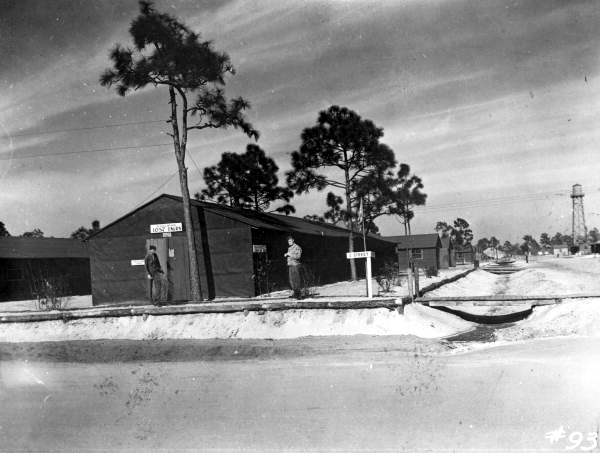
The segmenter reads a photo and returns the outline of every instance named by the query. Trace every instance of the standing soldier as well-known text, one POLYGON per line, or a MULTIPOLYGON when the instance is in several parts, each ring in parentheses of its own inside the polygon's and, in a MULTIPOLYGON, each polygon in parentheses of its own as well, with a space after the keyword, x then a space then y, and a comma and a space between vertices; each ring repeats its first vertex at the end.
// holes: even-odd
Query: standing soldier
POLYGON ((302 281, 300 267, 300 260, 302 253, 301 247, 297 244, 292 236, 288 236, 287 240, 289 245, 288 251, 283 256, 287 258, 287 262, 289 274, 289 280, 292 291, 292 297, 299 299, 302 297, 302 281))
POLYGON ((150 302, 157 305, 161 305, 161 296, 163 291, 164 279, 164 273, 161 266, 160 261, 156 253, 156 246, 150 244, 148 252, 145 258, 145 267, 147 272, 150 285, 150 302))

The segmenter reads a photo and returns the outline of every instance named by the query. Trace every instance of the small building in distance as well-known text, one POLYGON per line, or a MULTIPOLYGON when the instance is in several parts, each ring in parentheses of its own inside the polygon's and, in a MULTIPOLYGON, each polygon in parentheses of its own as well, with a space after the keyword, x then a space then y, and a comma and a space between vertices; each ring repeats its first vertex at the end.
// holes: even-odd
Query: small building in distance
POLYGON ((441 268, 440 264, 442 243, 438 233, 432 233, 430 234, 420 234, 400 236, 388 236, 383 238, 396 244, 396 249, 397 257, 400 268, 407 268, 409 263, 409 256, 417 267, 424 269, 433 268, 437 271, 441 268))
POLYGON ((440 238, 441 242, 440 257, 440 268, 443 269, 456 266, 456 260, 454 248, 453 244, 449 236, 444 236, 440 238))
POLYGON ((552 252, 554 256, 568 256, 569 254, 569 250, 570 248, 568 244, 561 243, 563 244, 556 244, 552 245, 552 252))
POLYGON ((473 264, 476 258, 475 249, 472 244, 464 244, 462 245, 455 245, 454 247, 456 260, 456 264, 473 264))
POLYGON ((0 242, 0 301, 26 300, 35 298, 38 286, 45 281, 54 285, 61 285, 63 296, 82 295, 91 294, 90 267, 89 255, 86 245, 80 241, 72 239, 54 238, 1 237, 0 242))
MULTIPOLYGON (((345 255, 348 250, 348 230, 328 224, 301 219, 296 217, 266 213, 192 200, 191 211, 202 295, 203 299, 230 297, 252 297, 275 290, 289 289, 287 261, 284 255, 288 250, 287 237, 291 233, 303 250, 302 261, 314 286, 350 279, 349 262, 345 255)), ((168 279, 168 301, 188 301, 191 297, 188 250, 181 197, 163 194, 116 220, 88 238, 90 256, 93 304, 113 304, 125 302, 142 302, 148 299, 149 286, 144 264, 144 257, 149 244, 155 245, 159 259, 168 279)), ((374 236, 368 236, 367 248, 377 254, 372 264, 374 273, 387 261, 395 261, 394 244, 374 236)), ((356 259, 358 278, 364 278, 365 259, 356 259)), ((363 237, 356 233, 354 243, 355 251, 363 251, 363 237)))

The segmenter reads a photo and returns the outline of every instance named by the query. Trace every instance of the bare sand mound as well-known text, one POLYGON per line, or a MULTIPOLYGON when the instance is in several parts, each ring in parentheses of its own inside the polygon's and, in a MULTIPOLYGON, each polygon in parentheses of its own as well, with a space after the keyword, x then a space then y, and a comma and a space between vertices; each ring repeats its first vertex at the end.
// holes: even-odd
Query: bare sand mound
POLYGON ((498 283, 504 279, 501 276, 489 273, 483 270, 478 269, 465 277, 453 282, 447 283, 440 287, 427 293, 425 297, 442 297, 478 295, 492 295, 496 293, 498 283))
POLYGON ((595 289, 591 283, 588 275, 565 269, 537 268, 530 268, 512 275, 507 290, 511 294, 536 295, 558 295, 584 293, 595 289))
POLYGON ((333 310, 296 310, 217 314, 199 314, 86 319, 65 322, 61 321, 3 324, 0 333, 0 342, 24 342, 111 339, 130 339, 135 340, 158 339, 221 339, 225 338, 258 339, 280 339, 313 336, 344 335, 412 335, 423 338, 440 338, 466 331, 475 325, 457 317, 431 308, 414 304, 405 307, 403 314, 387 309, 333 310))
POLYGON ((496 331, 496 339, 508 341, 565 336, 588 336, 593 337, 600 336, 600 298, 591 298, 589 299, 569 299, 560 304, 535 307, 532 314, 526 319, 513 326, 496 331))

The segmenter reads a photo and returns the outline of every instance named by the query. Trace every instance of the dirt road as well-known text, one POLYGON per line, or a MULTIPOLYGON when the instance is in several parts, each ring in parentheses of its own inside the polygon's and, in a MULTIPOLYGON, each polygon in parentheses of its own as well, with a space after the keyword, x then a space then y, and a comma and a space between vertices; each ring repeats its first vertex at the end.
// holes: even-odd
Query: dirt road
POLYGON ((480 269, 459 280, 445 285, 438 289, 427 293, 428 297, 448 296, 497 295, 535 295, 544 296, 582 294, 600 294, 600 258, 592 256, 568 258, 540 257, 528 264, 518 261, 514 266, 523 270, 507 275, 496 275, 480 269))
MULTIPOLYGON (((564 451, 570 444, 565 437, 552 444, 544 435, 562 426, 567 437, 573 432, 581 432, 584 438, 597 431, 600 418, 600 388, 597 384, 600 367, 600 339, 559 339, 528 342, 462 354, 454 354, 451 345, 408 337, 315 337, 286 341, 201 341, 87 342, 19 345, 0 344, 0 451, 24 451, 128 451, 413 451, 564 451)), ((581 447, 591 446, 591 441, 583 441, 581 447)))

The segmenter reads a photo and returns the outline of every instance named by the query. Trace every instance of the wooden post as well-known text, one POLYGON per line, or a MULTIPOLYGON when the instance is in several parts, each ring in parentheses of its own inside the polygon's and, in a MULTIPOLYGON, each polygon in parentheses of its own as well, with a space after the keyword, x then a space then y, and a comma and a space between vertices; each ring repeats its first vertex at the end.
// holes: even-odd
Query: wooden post
POLYGON ((372 277, 371 258, 369 255, 366 259, 366 268, 367 290, 367 294, 368 298, 373 298, 372 277))
POLYGON ((414 297, 419 297, 420 286, 419 283, 419 269, 415 262, 414 264, 413 262, 414 278, 414 297))
POLYGON ((407 268, 407 285, 408 295, 410 298, 412 303, 414 295, 413 293, 412 274, 412 270, 410 266, 410 264, 407 268))

